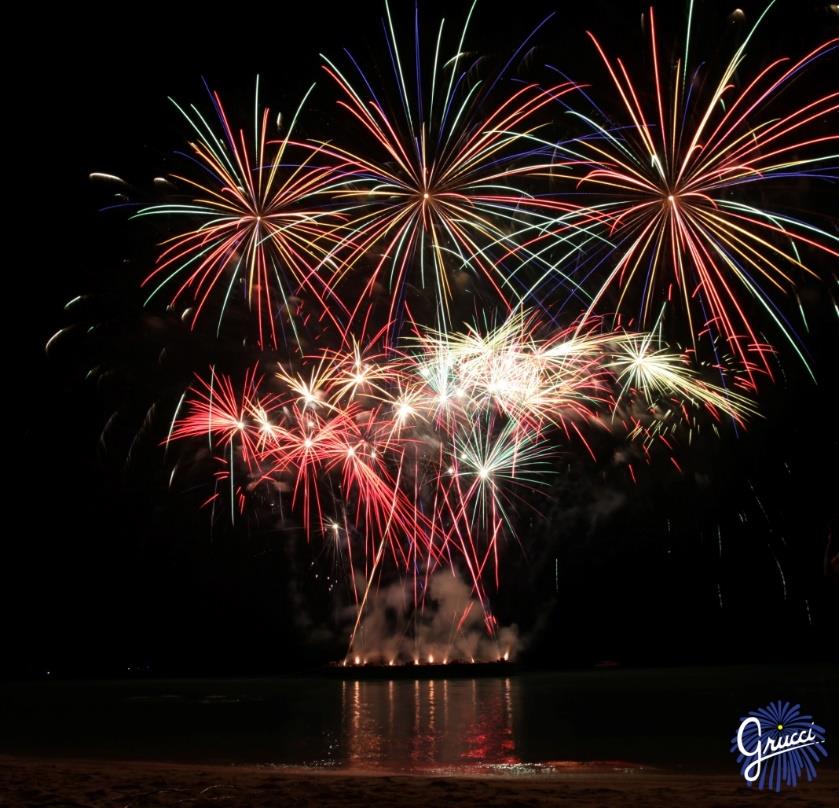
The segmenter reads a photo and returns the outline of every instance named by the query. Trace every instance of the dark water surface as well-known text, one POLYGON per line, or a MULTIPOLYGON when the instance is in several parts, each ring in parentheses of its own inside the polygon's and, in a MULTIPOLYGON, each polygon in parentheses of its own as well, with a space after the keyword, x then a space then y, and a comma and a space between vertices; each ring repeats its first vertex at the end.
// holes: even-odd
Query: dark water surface
POLYGON ((378 681, 342 681, 319 676, 254 679, 193 679, 18 683, 0 684, 0 753, 223 763, 247 763, 419 771, 439 769, 501 771, 574 769, 579 766, 656 767, 686 771, 734 770, 729 744, 743 714, 778 699, 797 703, 827 730, 828 758, 820 766, 836 767, 839 762, 839 666, 751 667, 525 673, 500 678, 378 681))

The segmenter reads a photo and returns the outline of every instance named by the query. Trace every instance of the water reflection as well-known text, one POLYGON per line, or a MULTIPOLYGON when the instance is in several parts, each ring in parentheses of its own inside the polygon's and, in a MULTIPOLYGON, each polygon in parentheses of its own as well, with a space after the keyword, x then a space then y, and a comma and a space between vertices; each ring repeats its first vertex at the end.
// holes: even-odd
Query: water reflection
POLYGON ((131 680, 108 682, 5 683, 0 689, 0 753, 159 760, 410 771, 455 770, 523 774, 648 766, 719 771, 731 769, 728 739, 744 704, 767 703, 780 691, 829 723, 839 724, 835 694, 839 692, 839 670, 834 665, 524 673, 508 678, 483 679, 342 681, 329 677, 287 677, 259 680, 131 680))
POLYGON ((355 768, 385 767, 418 769, 449 766, 514 764, 519 762, 513 731, 514 682, 510 678, 466 680, 417 680, 413 682, 345 681, 341 683, 343 720, 340 764, 355 768))

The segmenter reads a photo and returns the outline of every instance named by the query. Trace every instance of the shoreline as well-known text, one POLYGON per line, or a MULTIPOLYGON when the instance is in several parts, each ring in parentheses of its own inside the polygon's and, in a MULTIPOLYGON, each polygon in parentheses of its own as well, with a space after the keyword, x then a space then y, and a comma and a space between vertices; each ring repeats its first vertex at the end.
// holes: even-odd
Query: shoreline
MULTIPOLYGON (((823 769, 812 783, 805 780, 795 789, 786 789, 779 794, 749 789, 737 774, 682 773, 649 768, 604 769, 603 764, 571 764, 563 771, 560 763, 549 771, 527 770, 518 773, 441 771, 411 773, 402 771, 262 765, 236 765, 51 757, 22 757, 0 754, 0 804, 5 808, 48 806, 144 808, 151 806, 227 806, 231 808, 270 808, 289 805, 340 806, 347 808, 383 805, 425 808, 434 800, 450 805, 562 805, 588 807, 622 804, 668 808, 673 805, 714 806, 752 805, 767 798, 776 804, 833 806, 839 786, 839 770, 823 769)), ((623 766, 617 760, 607 766, 623 766)))

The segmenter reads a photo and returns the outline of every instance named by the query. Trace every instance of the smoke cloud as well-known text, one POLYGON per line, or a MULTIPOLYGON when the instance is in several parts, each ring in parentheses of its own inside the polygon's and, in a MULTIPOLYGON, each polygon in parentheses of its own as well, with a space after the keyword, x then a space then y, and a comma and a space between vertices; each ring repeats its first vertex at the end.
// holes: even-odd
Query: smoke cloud
MULTIPOLYGON (((521 646, 517 627, 513 625, 497 630, 492 638, 488 635, 480 602, 472 596, 471 588, 450 571, 441 571, 431 576, 423 603, 415 609, 413 581, 397 582, 370 592, 361 623, 348 659, 352 662, 371 664, 388 664, 474 662, 514 659, 521 646)), ((346 618, 354 622, 357 614, 355 608, 346 611, 346 618)))

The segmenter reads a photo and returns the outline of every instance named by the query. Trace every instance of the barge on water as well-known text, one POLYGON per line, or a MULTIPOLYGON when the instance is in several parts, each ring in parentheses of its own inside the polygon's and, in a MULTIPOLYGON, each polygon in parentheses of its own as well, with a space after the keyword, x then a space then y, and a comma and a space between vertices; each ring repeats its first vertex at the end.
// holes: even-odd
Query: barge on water
POLYGON ((515 663, 503 659, 496 661, 477 662, 461 661, 454 661, 443 663, 401 663, 397 664, 365 663, 354 664, 350 661, 329 664, 325 669, 325 675, 335 678, 354 680, 383 679, 425 679, 506 677, 516 672, 517 667, 515 663))

